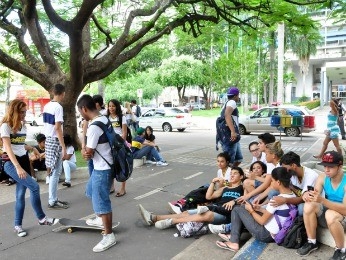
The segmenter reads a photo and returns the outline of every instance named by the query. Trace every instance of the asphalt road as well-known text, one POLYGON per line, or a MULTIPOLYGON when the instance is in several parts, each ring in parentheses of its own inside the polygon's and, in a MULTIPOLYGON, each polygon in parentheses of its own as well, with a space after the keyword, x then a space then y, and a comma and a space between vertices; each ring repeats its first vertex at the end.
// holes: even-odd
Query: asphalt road
MULTIPOLYGON (((138 204, 142 204, 147 209, 156 213, 167 214, 167 202, 180 198, 189 191, 209 182, 216 175, 217 169, 216 162, 215 135, 213 130, 190 130, 182 133, 178 132, 165 133, 161 132, 155 132, 157 142, 161 147, 163 156, 169 163, 168 167, 145 166, 135 169, 132 177, 127 183, 127 195, 118 199, 112 196, 113 212, 113 220, 122 222, 116 230, 117 245, 102 253, 92 253, 92 247, 102 238, 98 231, 86 231, 82 230, 69 234, 64 230, 52 233, 52 227, 39 227, 28 200, 23 226, 28 230, 28 236, 24 238, 19 238, 13 233, 12 228, 14 209, 14 202, 5 204, 1 203, 0 218, 1 225, 0 232, 0 259, 118 259, 170 259, 177 255, 189 246, 195 245, 196 239, 174 238, 175 229, 161 230, 145 226, 139 214, 138 204)), ((42 187, 42 203, 47 215, 59 218, 68 218, 77 219, 84 218, 92 213, 91 205, 84 195, 85 180, 77 179, 71 188, 62 188, 59 192, 60 199, 70 201, 71 207, 66 210, 48 210, 46 204, 48 194, 46 193, 47 187, 44 183, 39 183, 42 187)), ((292 150, 301 155, 303 159, 310 160, 312 153, 311 149, 320 136, 306 135, 301 142, 300 138, 282 137, 282 144, 285 152, 292 150)), ((247 149, 248 143, 257 139, 257 135, 242 136, 241 145, 244 156, 244 167, 248 166, 251 159, 247 149)), ((14 197, 14 187, 0 186, 7 196, 14 197)), ((220 250, 219 256, 230 257, 230 253, 220 250)), ((210 247, 214 248, 215 244, 210 243, 210 247)), ((215 242, 215 238, 210 238, 215 242)))

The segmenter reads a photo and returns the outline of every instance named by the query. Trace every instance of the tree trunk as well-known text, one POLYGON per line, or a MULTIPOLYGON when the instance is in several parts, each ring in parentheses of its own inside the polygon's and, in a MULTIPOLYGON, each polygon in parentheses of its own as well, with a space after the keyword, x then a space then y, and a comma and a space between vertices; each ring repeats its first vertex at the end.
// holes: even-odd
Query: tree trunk
POLYGON ((273 104, 274 88, 274 80, 275 62, 275 32, 271 32, 270 39, 271 37, 270 52, 270 73, 269 92, 269 106, 272 102, 273 104))

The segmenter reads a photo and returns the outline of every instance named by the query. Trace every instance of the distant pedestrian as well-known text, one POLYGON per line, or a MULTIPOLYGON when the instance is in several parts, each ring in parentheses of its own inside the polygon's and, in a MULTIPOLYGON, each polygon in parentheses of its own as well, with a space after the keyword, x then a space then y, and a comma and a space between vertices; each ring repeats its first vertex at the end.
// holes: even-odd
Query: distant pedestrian
POLYGON ((133 125, 136 131, 138 129, 139 125, 139 118, 141 115, 141 109, 139 105, 137 105, 137 101, 135 100, 131 100, 132 111, 136 118, 136 122, 133 123, 133 125))
POLYGON ((342 139, 342 140, 346 140, 345 125, 344 117, 346 110, 346 109, 344 105, 341 100, 341 98, 339 98, 335 100, 339 101, 338 102, 338 126, 339 126, 342 139))
MULTIPOLYGON (((101 252, 106 250, 116 244, 115 236, 112 230, 112 210, 111 201, 109 197, 109 193, 113 180, 112 170, 108 164, 113 164, 113 159, 110 146, 107 139, 106 133, 98 126, 90 124, 86 133, 86 144, 82 151, 83 158, 94 162, 92 172, 86 187, 86 195, 91 199, 94 212, 97 214, 96 218, 87 220, 86 224, 93 226, 99 226, 104 228, 103 238, 93 249, 94 252, 101 252)), ((90 95, 84 95, 77 101, 77 106, 79 111, 85 120, 94 122, 98 121, 104 124, 107 124, 109 120, 106 116, 100 114, 93 99, 90 95)))
POLYGON ((72 139, 70 135, 66 134, 65 136, 64 134, 64 141, 66 148, 66 154, 64 158, 63 159, 63 168, 65 176, 65 180, 62 184, 62 185, 67 187, 71 187, 71 172, 75 171, 77 169, 76 160, 75 150, 72 144, 72 139))
POLYGON ((8 175, 17 182, 16 187, 15 217, 14 222, 14 227, 15 231, 19 237, 23 237, 27 235, 27 233, 22 227, 22 221, 24 216, 25 204, 25 197, 26 189, 30 189, 30 201, 35 214, 38 219, 39 225, 54 225, 59 221, 54 218, 48 218, 45 214, 42 209, 40 197, 40 186, 34 179, 30 177, 30 161, 25 146, 25 142, 27 131, 25 124, 23 122, 25 118, 27 107, 23 101, 16 99, 11 101, 1 124, 0 131, 4 149, 9 157, 9 161, 5 162, 4 167, 5 170, 8 175))
POLYGON ((63 108, 60 103, 63 99, 65 95, 65 87, 60 84, 56 84, 53 88, 52 92, 53 96, 53 100, 52 100, 44 106, 43 114, 43 118, 44 126, 43 131, 46 137, 45 147, 46 157, 45 161, 47 169, 47 174, 49 177, 49 193, 48 208, 53 209, 68 209, 68 203, 63 201, 58 200, 57 194, 59 178, 61 174, 62 170, 62 159, 66 153, 66 149, 63 137, 63 130, 62 126, 63 122, 63 108))

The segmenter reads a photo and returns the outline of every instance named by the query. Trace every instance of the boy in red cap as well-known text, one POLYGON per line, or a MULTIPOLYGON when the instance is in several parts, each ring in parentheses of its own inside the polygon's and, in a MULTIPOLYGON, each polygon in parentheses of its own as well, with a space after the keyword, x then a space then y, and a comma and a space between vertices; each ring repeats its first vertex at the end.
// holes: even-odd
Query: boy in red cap
POLYGON ((329 229, 336 243, 336 248, 333 257, 329 259, 345 259, 346 255, 345 250, 345 240, 344 229, 346 222, 346 175, 343 171, 343 159, 342 155, 335 151, 330 151, 323 154, 321 163, 318 164, 324 166, 324 173, 320 174, 313 189, 304 193, 303 198, 305 202, 304 209, 304 222, 308 236, 308 240, 302 247, 297 250, 297 254, 301 256, 307 256, 313 251, 318 249, 318 246, 316 242, 316 235, 317 223, 321 226, 329 229))

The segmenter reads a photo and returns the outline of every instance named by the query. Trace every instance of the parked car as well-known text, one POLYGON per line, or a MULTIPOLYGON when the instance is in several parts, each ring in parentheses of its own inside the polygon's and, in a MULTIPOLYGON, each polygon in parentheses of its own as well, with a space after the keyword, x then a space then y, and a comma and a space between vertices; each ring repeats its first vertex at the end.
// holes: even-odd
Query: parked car
POLYGON ((205 110, 206 108, 204 104, 200 103, 187 103, 185 104, 185 108, 186 108, 190 110, 205 110))
POLYGON ((139 126, 145 128, 146 126, 150 126, 154 129, 161 129, 165 132, 170 132, 174 129, 176 129, 180 132, 183 132, 184 130, 192 125, 191 114, 186 113, 179 109, 174 107, 164 107, 160 108, 152 108, 145 112, 139 119, 139 126))
MULTIPOLYGON (((303 106, 274 106, 272 107, 264 107, 259 109, 251 114, 247 116, 239 116, 239 130, 241 135, 248 134, 251 132, 279 132, 279 128, 271 126, 271 115, 296 115, 307 116, 311 116, 312 112, 307 108, 303 106)), ((301 131, 301 127, 292 126, 290 127, 285 127, 282 131, 288 136, 299 136, 301 131)), ((303 127, 303 132, 308 133, 315 130, 315 126, 311 127, 303 127)))

